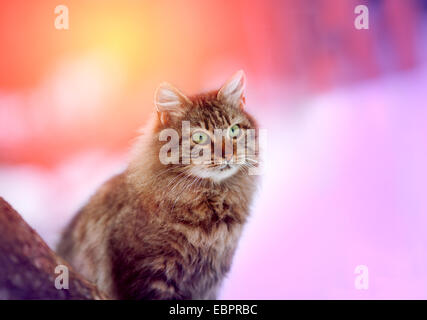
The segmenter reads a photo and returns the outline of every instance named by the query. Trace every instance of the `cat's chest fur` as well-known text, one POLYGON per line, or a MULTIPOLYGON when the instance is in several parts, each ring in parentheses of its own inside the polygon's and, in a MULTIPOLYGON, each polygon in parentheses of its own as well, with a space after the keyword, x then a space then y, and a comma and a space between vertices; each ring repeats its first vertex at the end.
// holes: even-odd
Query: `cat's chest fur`
POLYGON ((226 194, 212 193, 207 193, 195 198, 189 205, 180 207, 176 212, 172 212, 171 222, 170 226, 174 230, 185 236, 189 246, 193 246, 202 252, 215 256, 217 262, 222 263, 226 263, 229 261, 221 261, 221 259, 227 259, 230 251, 234 251, 238 239, 240 235, 242 226, 246 218, 245 208, 241 208, 238 203, 234 202, 232 196, 226 194))
POLYGON ((197 250, 202 255, 201 259, 206 258, 205 262, 215 264, 211 267, 216 267, 221 264, 224 269, 226 264, 231 263, 230 258, 236 247, 242 228, 247 216, 247 208, 240 203, 239 198, 235 192, 230 191, 226 192, 214 191, 200 192, 196 194, 188 194, 179 204, 170 202, 164 207, 160 206, 160 225, 167 226, 172 235, 176 235, 177 239, 182 239, 182 246, 197 250))
POLYGON ((239 196, 235 191, 227 190, 222 191, 214 190, 185 195, 181 201, 177 204, 175 199, 171 207, 171 201, 161 208, 165 216, 163 217, 174 225, 183 225, 191 229, 197 233, 204 234, 210 238, 231 230, 238 225, 242 224, 246 220, 247 210, 240 202, 239 196))
POLYGON ((194 298, 214 298, 216 294, 216 290, 224 276, 229 270, 231 266, 231 261, 239 239, 246 214, 243 208, 239 207, 237 202, 233 201, 233 197, 227 194, 211 193, 207 193, 194 198, 190 205, 181 207, 178 212, 172 213, 173 218, 170 226, 173 231, 177 232, 177 239, 183 236, 182 246, 185 253, 180 257, 186 257, 188 269, 185 276, 183 276, 183 283, 191 283, 194 289, 192 296, 194 298))
MULTIPOLYGON (((131 297, 138 297, 141 293, 144 298, 177 298, 194 299, 215 298, 217 289, 223 278, 230 268, 233 255, 236 248, 247 213, 245 207, 240 205, 235 193, 203 192, 196 194, 186 195, 178 201, 166 201, 145 203, 140 209, 148 215, 141 214, 132 232, 135 236, 119 236, 113 245, 113 272, 118 273, 126 272, 130 274, 156 274, 155 280, 139 285, 145 290, 131 297), (130 264, 123 263, 123 252, 131 253, 132 258, 126 257, 130 264), (125 245, 121 239, 128 239, 125 245), (158 292, 162 292, 162 296, 157 296, 158 292)), ((118 285, 118 296, 122 295, 120 285, 127 280, 119 277, 115 280, 118 285)), ((121 221, 116 225, 123 225, 125 221, 121 221)))

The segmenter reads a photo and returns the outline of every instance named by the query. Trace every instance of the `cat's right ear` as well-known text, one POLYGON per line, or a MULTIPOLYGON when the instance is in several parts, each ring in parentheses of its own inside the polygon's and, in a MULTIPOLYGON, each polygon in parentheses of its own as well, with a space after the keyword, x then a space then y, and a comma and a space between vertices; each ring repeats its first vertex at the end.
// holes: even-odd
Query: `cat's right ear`
POLYGON ((155 104, 160 120, 163 125, 166 125, 171 118, 180 116, 184 113, 185 107, 192 104, 192 103, 186 96, 173 86, 168 83, 164 82, 160 84, 155 93, 155 104))

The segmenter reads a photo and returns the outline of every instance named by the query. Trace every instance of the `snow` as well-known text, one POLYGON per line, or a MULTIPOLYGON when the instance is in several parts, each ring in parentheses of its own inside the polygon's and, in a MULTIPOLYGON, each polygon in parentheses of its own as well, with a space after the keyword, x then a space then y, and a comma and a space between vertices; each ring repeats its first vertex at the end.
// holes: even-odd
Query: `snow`
MULTIPOLYGON (((427 67, 423 66, 417 69, 359 83, 314 96, 295 99, 283 97, 279 87, 273 102, 262 101, 263 108, 257 108, 256 94, 248 105, 268 134, 264 176, 230 274, 222 291, 221 299, 346 298, 427 298, 427 235, 424 230, 427 223, 427 165, 427 89, 427 67), (354 285, 355 277, 354 270, 359 264, 369 267, 369 290, 357 290, 354 285)), ((81 154, 49 170, 27 165, 0 165, 0 195, 19 211, 27 222, 37 230, 50 246, 54 247, 62 228, 103 181, 124 169, 127 155, 113 154, 100 150, 81 154)))

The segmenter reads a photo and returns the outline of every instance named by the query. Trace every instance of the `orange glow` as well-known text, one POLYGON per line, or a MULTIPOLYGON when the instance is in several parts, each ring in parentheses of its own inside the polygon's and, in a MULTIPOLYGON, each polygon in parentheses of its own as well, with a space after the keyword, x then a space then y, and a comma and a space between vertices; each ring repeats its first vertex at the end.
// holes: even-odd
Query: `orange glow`
MULTIPOLYGON (((60 2, 69 8, 69 30, 57 30, 54 26, 56 1, 51 0, 35 3, 16 1, 0 1, 0 109, 2 130, 17 132, 14 138, 0 139, 0 161, 51 164, 78 151, 94 147, 124 149, 153 109, 152 101, 154 89, 162 81, 169 81, 187 93, 216 88, 223 80, 240 68, 248 73, 249 93, 263 99, 271 99, 270 92, 281 85, 288 92, 312 92, 328 90, 339 84, 380 75, 382 58, 376 55, 382 42, 374 38, 379 32, 356 32, 353 27, 353 7, 358 1, 320 0, 314 4, 291 0, 281 1, 227 1, 223 0, 147 1, 89 1, 79 0, 60 2)), ((414 33, 417 16, 411 2, 394 1, 392 5, 385 5, 386 23, 390 23, 390 46, 396 50, 386 50, 397 55, 398 67, 410 67, 416 63, 414 33), (404 12, 405 21, 392 20, 397 12, 404 12)))

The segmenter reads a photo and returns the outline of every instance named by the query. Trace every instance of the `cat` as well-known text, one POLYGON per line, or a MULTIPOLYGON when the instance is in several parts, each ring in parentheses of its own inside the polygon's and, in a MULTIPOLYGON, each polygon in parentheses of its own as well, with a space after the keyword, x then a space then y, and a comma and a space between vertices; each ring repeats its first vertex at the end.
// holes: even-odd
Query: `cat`
POLYGON ((216 299, 223 280, 229 270, 243 227, 247 219, 251 202, 257 186, 257 176, 249 174, 249 170, 258 166, 258 148, 247 157, 247 150, 239 151, 236 145, 244 136, 245 130, 252 129, 257 132, 257 122, 244 110, 245 102, 244 94, 246 79, 244 72, 240 70, 235 74, 218 90, 188 97, 168 83, 162 83, 156 91, 155 98, 156 109, 150 122, 134 147, 129 165, 124 172, 115 176, 100 187, 64 230, 57 251, 79 271, 113 299, 216 299), (184 163, 186 155, 180 151, 178 164, 163 164, 159 156, 165 143, 159 138, 163 129, 174 129, 179 135, 178 145, 182 146, 185 142, 211 152, 215 141, 214 129, 223 129, 225 133, 219 160, 213 151, 210 162, 184 163), (191 126, 191 136, 183 135, 182 122, 187 121, 191 126), (232 152, 227 154, 224 145, 225 139, 233 145, 232 152))

